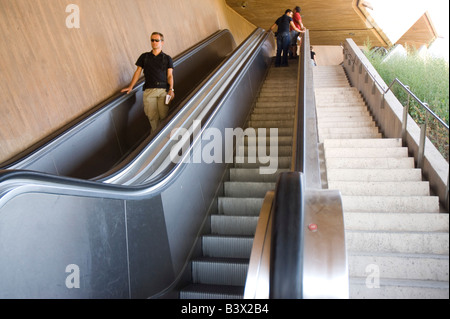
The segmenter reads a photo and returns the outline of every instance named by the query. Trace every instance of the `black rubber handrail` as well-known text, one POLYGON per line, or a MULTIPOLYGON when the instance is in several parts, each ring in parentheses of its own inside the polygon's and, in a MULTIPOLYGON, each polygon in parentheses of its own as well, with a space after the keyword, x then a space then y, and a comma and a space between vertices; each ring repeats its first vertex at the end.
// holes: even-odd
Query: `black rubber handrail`
POLYGON ((303 272, 302 268, 303 248, 303 236, 304 200, 303 196, 304 192, 304 185, 302 174, 298 172, 288 172, 280 175, 276 186, 274 202, 272 206, 272 214, 273 218, 272 227, 271 252, 270 275, 270 299, 301 299, 303 294, 302 289, 302 278, 303 272))

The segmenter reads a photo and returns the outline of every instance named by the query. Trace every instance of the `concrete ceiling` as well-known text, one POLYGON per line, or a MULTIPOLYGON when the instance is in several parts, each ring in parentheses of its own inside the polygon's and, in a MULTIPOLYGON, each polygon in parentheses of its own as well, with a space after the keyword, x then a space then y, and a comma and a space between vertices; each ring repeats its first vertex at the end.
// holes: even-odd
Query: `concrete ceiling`
POLYGON ((314 0, 226 0, 226 3, 233 9, 252 23, 259 27, 266 29, 270 28, 278 17, 285 13, 286 8, 292 9, 296 6, 300 6, 304 26, 309 30, 311 43, 313 45, 339 45, 344 42, 346 38, 351 38, 355 41, 357 45, 364 45, 369 39, 372 46, 390 46, 391 44, 386 36, 377 26, 366 10, 366 4, 360 0, 323 0, 325 1, 314 0))

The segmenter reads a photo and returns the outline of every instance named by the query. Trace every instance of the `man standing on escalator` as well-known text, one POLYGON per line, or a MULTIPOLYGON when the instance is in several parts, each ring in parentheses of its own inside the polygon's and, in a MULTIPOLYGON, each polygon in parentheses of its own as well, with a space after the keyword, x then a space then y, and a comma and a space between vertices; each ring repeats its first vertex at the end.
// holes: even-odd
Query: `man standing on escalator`
POLYGON ((270 30, 274 31, 277 26, 277 50, 275 63, 275 67, 288 66, 288 54, 291 42, 290 32, 290 28, 300 33, 304 33, 305 31, 298 28, 295 25, 292 18, 293 16, 293 10, 287 9, 284 15, 277 19, 270 29, 270 30))
POLYGON ((128 87, 120 91, 129 94, 139 79, 143 69, 145 78, 143 102, 144 106, 144 111, 148 118, 153 132, 157 129, 161 121, 167 117, 169 109, 165 96, 169 95, 171 101, 174 97, 173 61, 171 57, 163 52, 162 49, 164 42, 164 35, 158 32, 153 32, 150 38, 151 41, 152 51, 144 53, 140 56, 136 63, 137 68, 128 87))

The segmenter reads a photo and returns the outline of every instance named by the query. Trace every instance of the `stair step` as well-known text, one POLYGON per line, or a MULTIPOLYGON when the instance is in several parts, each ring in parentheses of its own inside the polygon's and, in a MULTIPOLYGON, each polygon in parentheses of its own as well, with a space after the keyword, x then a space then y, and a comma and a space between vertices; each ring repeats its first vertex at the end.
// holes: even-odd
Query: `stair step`
POLYGON ((267 191, 275 189, 276 184, 268 182, 224 182, 224 193, 226 197, 258 198, 262 198, 266 195, 267 191))
POLYGON ((381 148, 369 147, 371 148, 364 147, 356 148, 325 148, 325 154, 326 158, 355 158, 384 158, 382 157, 397 158, 408 157, 408 148, 404 147, 387 147, 381 148))
POLYGON ((233 258, 248 258, 249 260, 253 243, 253 236, 232 236, 210 235, 206 235, 202 237, 202 248, 203 256, 208 257, 233 258))
POLYGON ((414 158, 406 157, 401 158, 332 158, 326 159, 326 164, 327 170, 332 169, 341 168, 354 169, 411 169, 415 168, 414 158))
POLYGON ((267 108, 282 107, 286 107, 288 108, 297 106, 295 100, 289 101, 267 101, 263 100, 261 101, 257 101, 255 105, 256 108, 267 108))
POLYGON ((249 127, 258 128, 292 128, 294 124, 294 120, 292 119, 290 120, 250 120, 249 123, 249 127))
POLYGON ((365 196, 426 196, 430 195, 430 189, 429 182, 376 182, 332 181, 328 180, 328 188, 340 191, 342 195, 365 196))
MULTIPOLYGON (((325 93, 336 94, 340 94, 343 92, 358 92, 359 94, 359 90, 355 87, 351 87, 349 86, 345 88, 315 88, 315 92, 316 94, 325 93)), ((316 71, 314 74, 316 75, 316 71)))
POLYGON ((281 172, 286 172, 290 169, 279 169, 273 174, 261 174, 258 168, 254 169, 236 168, 230 168, 230 181, 235 182, 241 181, 250 182, 263 182, 276 183, 278 176, 281 172))
POLYGON ((360 128, 318 128, 319 134, 330 134, 334 135, 345 134, 352 134, 356 135, 357 134, 378 134, 378 128, 376 127, 371 127, 367 128, 364 127, 360 128))
POLYGON ((366 138, 371 139, 376 138, 380 138, 382 137, 381 133, 334 133, 331 133, 327 134, 321 134, 319 139, 321 143, 324 139, 336 138, 340 139, 345 138, 345 139, 352 138, 366 138))
POLYGON ((235 165, 234 163, 235 168, 254 168, 267 167, 270 165, 275 166, 275 170, 289 168, 292 160, 290 156, 270 157, 269 159, 263 159, 259 156, 255 159, 251 159, 244 157, 239 156, 235 158, 235 165), (266 164, 265 160, 269 160, 266 164), (260 162, 263 160, 265 163, 260 162))
POLYGON ((362 108, 366 111, 370 113, 366 106, 365 102, 359 101, 353 100, 355 101, 326 101, 316 102, 316 106, 317 110, 325 111, 327 110, 331 112, 333 108, 340 109, 347 108, 348 111, 352 111, 353 108, 355 112, 358 108, 362 108))
POLYGON ((376 124, 370 116, 359 121, 328 121, 322 121, 318 122, 318 127, 319 129, 324 128, 346 128, 367 127, 374 127, 377 125, 376 124))
POLYGON ((339 105, 343 107, 346 107, 350 105, 357 105, 362 107, 366 107, 364 99, 360 96, 361 95, 356 96, 352 94, 351 94, 346 95, 326 96, 317 96, 316 94, 316 106, 320 109, 329 107, 329 106, 334 104, 339 105))
MULTIPOLYGON (((292 136, 269 136, 270 130, 268 133, 266 129, 266 145, 268 146, 273 145, 284 146, 288 146, 292 148, 292 140, 293 140, 292 136)), ((258 137, 245 137, 244 140, 244 145, 252 145, 254 146, 263 145, 261 140, 258 140, 258 137)))
POLYGON ((256 135, 257 137, 261 134, 266 134, 266 138, 277 136, 278 136, 278 138, 282 137, 289 138, 292 140, 293 132, 293 127, 289 127, 269 128, 255 128, 250 126, 247 128, 255 129, 256 135))
POLYGON ((292 106, 288 106, 284 107, 255 107, 253 110, 252 114, 256 115, 259 114, 294 114, 295 112, 295 108, 292 106))
POLYGON ((393 212, 397 213, 416 212, 422 212, 439 213, 439 198, 436 196, 354 196, 342 195, 343 212, 393 212))
POLYGON ((258 114, 254 113, 251 116, 251 121, 275 121, 294 120, 294 114, 292 113, 288 114, 288 113, 275 114, 259 113, 258 114))
POLYGON ((262 206, 263 202, 263 198, 240 198, 218 197, 218 206, 219 214, 230 215, 259 216, 260 210, 262 206))
POLYGON ((346 230, 346 242, 348 251, 356 254, 360 252, 381 253, 379 252, 388 253, 421 254, 433 254, 448 255, 449 249, 449 237, 447 232, 393 232, 371 231, 360 231, 346 230))
POLYGON ((211 234, 217 234, 221 235, 254 236, 258 220, 258 216, 253 216, 245 215, 247 216, 219 215, 211 215, 211 234))
POLYGON ((180 291, 180 299, 243 299, 244 291, 244 287, 242 286, 215 285, 192 284, 180 291))
POLYGON ((389 212, 385 213, 379 212, 345 212, 344 214, 345 226, 346 230, 371 231, 371 230, 384 231, 404 232, 404 231, 449 232, 449 214, 420 212, 412 213, 395 213, 389 212))
POLYGON ((325 108, 323 109, 318 109, 316 114, 320 117, 318 118, 327 117, 346 117, 344 116, 352 117, 356 117, 367 116, 371 114, 366 110, 351 110, 347 109, 339 110, 332 110, 334 109, 329 110, 325 108))
POLYGON ((383 147, 402 147, 402 143, 401 139, 389 138, 385 138, 381 139, 329 139, 324 141, 324 149, 331 148, 341 147, 348 148, 353 147, 358 148, 365 147, 363 148, 374 147, 378 148, 383 147))
POLYGON ((368 265, 376 265, 379 272, 380 277, 384 279, 403 279, 422 280, 445 281, 449 281, 449 257, 441 255, 421 254, 396 254, 392 253, 376 254, 369 253, 363 254, 356 254, 350 253, 348 257, 349 263, 349 276, 354 277, 363 277, 367 276, 368 265))
POLYGON ((388 280, 380 279, 379 287, 368 286, 367 283, 366 278, 350 278, 350 298, 353 299, 449 299, 449 289, 448 282, 444 282, 424 280, 423 281, 415 280, 388 280))
MULTIPOLYGON (((263 151, 261 155, 259 149, 259 144, 254 144, 251 146, 238 146, 238 149, 236 151, 236 155, 239 156, 248 156, 250 155, 255 157, 260 155, 264 156, 268 154, 271 154, 271 149, 267 146, 271 146, 276 147, 277 152, 276 156, 286 157, 291 156, 292 152, 292 146, 290 145, 287 146, 283 145, 278 145, 278 144, 274 138, 269 145, 267 139, 265 144, 261 144, 267 148, 265 149, 263 147, 263 151)), ((263 143, 261 142, 257 141, 259 142, 257 143, 263 143)))
POLYGON ((286 92, 286 94, 281 96, 269 96, 259 97, 257 98, 257 102, 294 102, 295 104, 295 96, 293 96, 285 95, 289 93, 286 92))
POLYGON ((342 115, 335 116, 337 115, 329 116, 322 116, 318 118, 318 122, 319 124, 329 122, 335 123, 344 122, 348 122, 373 121, 373 118, 368 114, 361 116, 340 116, 342 115))
POLYGON ((264 89, 260 91, 259 96, 260 98, 271 97, 289 97, 291 98, 296 96, 296 91, 294 90, 281 91, 276 89, 268 90, 264 89))
POLYGON ((327 175, 328 181, 354 181, 377 182, 383 182, 420 181, 422 180, 422 174, 421 169, 350 169, 343 168, 339 169, 327 169, 327 175))
POLYGON ((217 258, 201 257, 203 258, 196 259, 191 262, 192 270, 192 277, 193 283, 199 284, 220 285, 241 286, 245 286, 245 282, 248 268, 248 259, 228 258, 217 258))

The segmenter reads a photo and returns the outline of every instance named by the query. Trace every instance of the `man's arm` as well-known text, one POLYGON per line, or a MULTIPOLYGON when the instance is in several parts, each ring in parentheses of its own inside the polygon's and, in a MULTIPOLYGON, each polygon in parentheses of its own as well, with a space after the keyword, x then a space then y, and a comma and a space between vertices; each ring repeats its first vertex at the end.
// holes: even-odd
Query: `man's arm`
POLYGON ((270 31, 274 31, 277 26, 277 24, 275 23, 271 26, 270 31))
POLYGON ((303 33, 306 31, 304 30, 298 29, 295 25, 293 21, 292 22, 291 20, 290 25, 295 31, 303 33))
POLYGON ((140 77, 142 72, 142 68, 138 66, 128 87, 121 90, 121 92, 125 92, 128 94, 131 92, 135 84, 136 84, 140 77))
POLYGON ((167 70, 167 81, 169 85, 169 91, 168 93, 172 98, 173 99, 175 95, 174 92, 174 85, 173 70, 174 69, 170 68, 168 69, 167 70))

